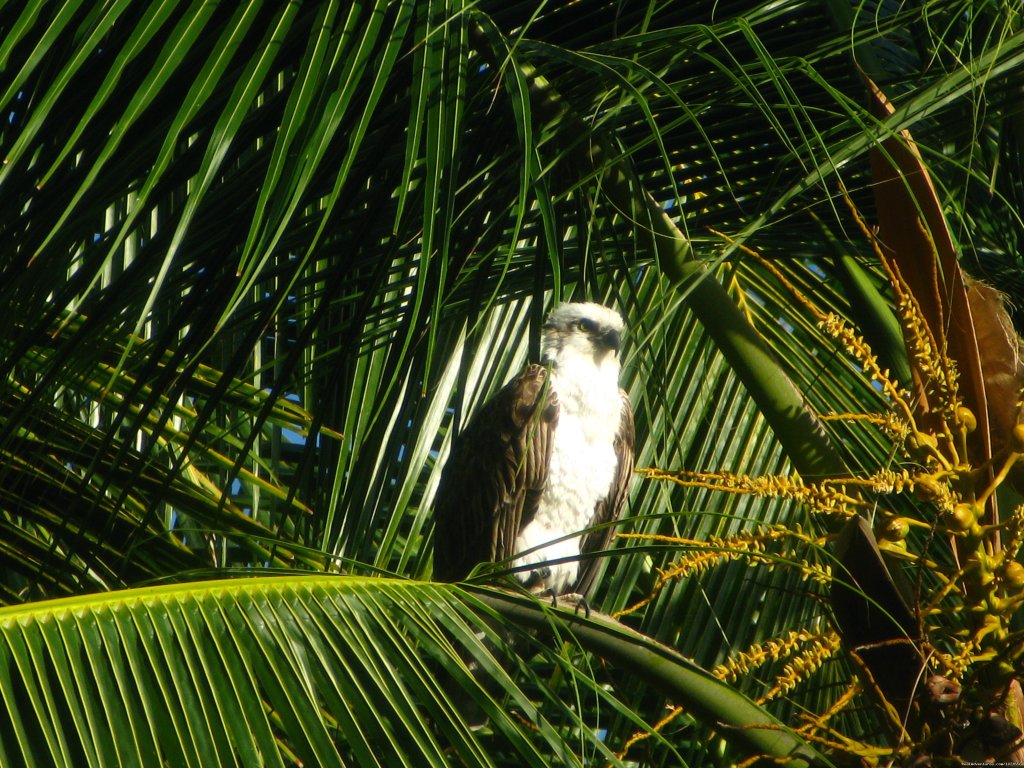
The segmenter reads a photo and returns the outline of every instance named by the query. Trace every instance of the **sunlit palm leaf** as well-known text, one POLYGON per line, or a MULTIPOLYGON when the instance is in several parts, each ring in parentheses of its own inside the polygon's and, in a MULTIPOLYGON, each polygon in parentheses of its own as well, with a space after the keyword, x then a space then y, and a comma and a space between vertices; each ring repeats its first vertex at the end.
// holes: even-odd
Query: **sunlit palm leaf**
MULTIPOLYGON (((467 608, 454 588, 387 580, 334 577, 281 577, 198 583, 52 601, 0 610, 0 733, 3 764, 131 764, 238 765, 267 764, 448 765, 453 760, 469 764, 582 765, 594 759, 619 764, 596 727, 567 706, 573 697, 622 706, 568 662, 552 655, 565 702, 534 677, 543 695, 536 702, 514 684, 476 633, 483 629, 499 647, 505 642, 467 608), (489 722, 485 729, 472 729, 461 719, 451 680, 466 688, 489 722), (466 659, 500 684, 488 692, 472 681, 466 659)), ((593 625, 577 628, 583 640, 636 661, 636 668, 727 722, 740 725, 734 739, 752 752, 794 757, 801 744, 742 697, 658 647, 614 628, 593 625)), ((559 627, 530 601, 481 592, 478 597, 543 628, 559 627)))

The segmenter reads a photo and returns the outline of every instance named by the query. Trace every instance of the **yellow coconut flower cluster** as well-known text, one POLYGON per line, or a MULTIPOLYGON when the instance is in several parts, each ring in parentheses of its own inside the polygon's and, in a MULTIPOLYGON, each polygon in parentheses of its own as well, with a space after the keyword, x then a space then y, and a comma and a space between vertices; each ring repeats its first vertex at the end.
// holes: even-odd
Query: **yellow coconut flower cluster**
MULTIPOLYGON (((783 636, 752 645, 711 670, 714 676, 724 681, 734 681, 753 673, 759 668, 768 663, 802 656, 806 658, 812 657, 823 659, 821 649, 828 648, 834 652, 839 646, 839 636, 833 631, 818 633, 802 630, 795 630, 787 633, 783 636)), ((793 677, 788 665, 784 674, 786 681, 793 677)), ((776 688, 790 687, 780 679, 776 683, 776 688)), ((796 667, 802 667, 805 663, 797 662, 796 667)))
MULTIPOLYGON (((911 434, 911 428, 908 420, 895 412, 888 412, 881 414, 865 414, 861 413, 855 414, 819 414, 819 420, 823 422, 834 421, 863 422, 877 427, 893 438, 902 441, 908 439, 911 434)), ((888 376, 887 370, 884 375, 888 376)))
MULTIPOLYGON (((754 531, 742 533, 732 537, 720 537, 714 536, 701 540, 655 534, 633 533, 618 533, 618 537, 668 545, 683 552, 666 567, 657 569, 657 579, 645 597, 628 607, 612 614, 617 618, 634 613, 651 602, 667 584, 699 573, 729 561, 740 560, 746 563, 772 567, 780 556, 769 551, 773 543, 784 542, 783 550, 788 552, 793 542, 818 543, 816 539, 807 536, 799 530, 779 527, 764 527, 754 531)), ((812 580, 827 583, 831 578, 830 573, 813 562, 807 562, 802 566, 807 577, 812 580)))
POLYGON ((848 517, 854 514, 854 509, 864 502, 846 493, 845 482, 826 482, 818 484, 807 484, 797 474, 781 475, 749 476, 727 472, 699 472, 683 470, 667 471, 656 468, 638 468, 637 473, 649 479, 668 481, 687 487, 698 488, 733 494, 743 494, 767 498, 777 498, 797 501, 805 505, 814 512, 848 517))
POLYGON ((777 677, 772 688, 758 700, 762 703, 790 691, 802 682, 808 679, 839 651, 841 643, 838 633, 830 632, 815 638, 788 662, 784 666, 782 674, 777 677))

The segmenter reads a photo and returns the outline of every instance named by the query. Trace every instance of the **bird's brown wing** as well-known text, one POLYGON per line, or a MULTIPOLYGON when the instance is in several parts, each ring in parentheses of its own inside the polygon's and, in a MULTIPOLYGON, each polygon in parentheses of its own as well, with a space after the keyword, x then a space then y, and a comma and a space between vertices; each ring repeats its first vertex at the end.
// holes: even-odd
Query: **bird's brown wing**
MULTIPOLYGON (((614 440, 614 449, 618 460, 617 471, 606 497, 597 503, 591 525, 595 526, 615 521, 619 518, 626 501, 632 479, 635 459, 634 451, 635 433, 633 412, 626 392, 621 390, 622 408, 620 428, 614 440)), ((585 554, 607 550, 614 533, 614 526, 608 526, 591 532, 584 537, 581 546, 581 554, 585 554)), ((574 591, 585 596, 590 589, 597 574, 599 562, 596 558, 586 558, 581 561, 579 575, 574 591)))
POLYGON ((456 439, 442 474, 435 505, 434 578, 440 581, 455 581, 465 578, 478 563, 512 557, 518 533, 535 515, 547 479, 553 435, 559 412, 557 398, 547 385, 547 369, 539 365, 529 365, 485 404, 456 439))

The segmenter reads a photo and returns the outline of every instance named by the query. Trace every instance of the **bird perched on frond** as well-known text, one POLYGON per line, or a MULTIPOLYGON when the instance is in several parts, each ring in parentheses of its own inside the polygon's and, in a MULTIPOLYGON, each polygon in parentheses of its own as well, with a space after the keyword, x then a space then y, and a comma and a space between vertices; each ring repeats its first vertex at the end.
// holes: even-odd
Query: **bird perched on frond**
POLYGON ((435 508, 434 576, 443 582, 464 579, 479 562, 510 560, 518 579, 534 593, 555 596, 587 593, 594 577, 596 560, 579 557, 606 549, 613 533, 611 525, 587 532, 588 528, 617 519, 626 500, 634 463, 634 421, 629 399, 618 383, 623 320, 615 311, 594 303, 565 303, 552 312, 544 325, 542 339, 542 364, 530 364, 481 407, 455 441, 442 475, 435 508))

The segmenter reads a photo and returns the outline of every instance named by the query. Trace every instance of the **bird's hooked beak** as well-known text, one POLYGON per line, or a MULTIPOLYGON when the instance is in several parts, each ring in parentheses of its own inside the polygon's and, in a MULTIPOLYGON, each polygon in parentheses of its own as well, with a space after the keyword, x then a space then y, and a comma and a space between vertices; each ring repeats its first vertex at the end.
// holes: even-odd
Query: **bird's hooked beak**
POLYGON ((621 345, 621 333, 614 329, 609 329, 599 336, 601 344, 611 350, 617 355, 619 353, 621 345))

